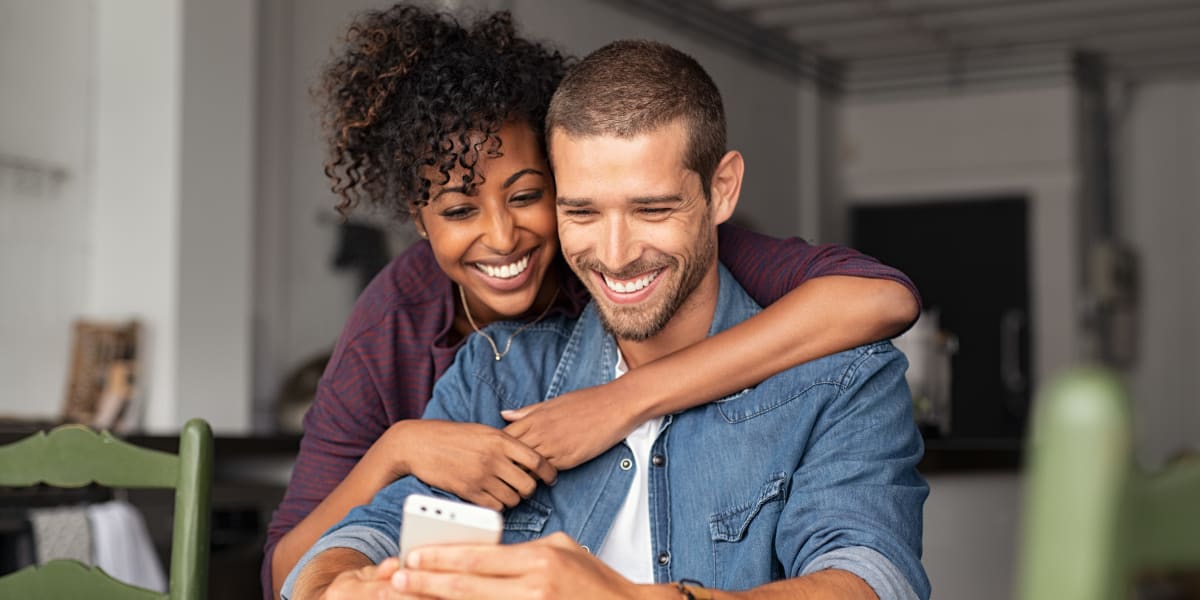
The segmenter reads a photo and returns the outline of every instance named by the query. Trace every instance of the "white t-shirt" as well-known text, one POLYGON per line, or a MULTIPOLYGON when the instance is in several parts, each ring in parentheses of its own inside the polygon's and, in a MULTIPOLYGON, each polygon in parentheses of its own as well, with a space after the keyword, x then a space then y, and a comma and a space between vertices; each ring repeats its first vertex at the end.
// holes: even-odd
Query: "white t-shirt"
MULTIPOLYGON (((664 418, 658 417, 645 422, 631 433, 624 441, 632 451, 634 476, 626 497, 597 555, 606 564, 634 583, 645 584, 654 582, 653 562, 650 529, 648 489, 648 468, 651 463, 652 446, 661 430, 664 418)), ((628 372, 628 368, 619 350, 615 376, 619 378, 628 372)))

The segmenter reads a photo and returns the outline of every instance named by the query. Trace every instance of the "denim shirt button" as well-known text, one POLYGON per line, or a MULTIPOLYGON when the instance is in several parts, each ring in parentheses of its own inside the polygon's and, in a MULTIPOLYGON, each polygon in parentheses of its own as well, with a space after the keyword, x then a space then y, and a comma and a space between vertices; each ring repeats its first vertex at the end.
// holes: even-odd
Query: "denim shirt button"
POLYGON ((632 467, 632 461, 627 458, 621 460, 620 465, 621 470, 629 471, 632 467))
POLYGON ((669 564, 670 560, 670 553, 667 551, 663 551, 657 556, 657 561, 660 566, 665 566, 669 564))
POLYGON ((666 463, 666 457, 660 454, 657 454, 652 457, 652 464, 657 467, 663 467, 666 463))

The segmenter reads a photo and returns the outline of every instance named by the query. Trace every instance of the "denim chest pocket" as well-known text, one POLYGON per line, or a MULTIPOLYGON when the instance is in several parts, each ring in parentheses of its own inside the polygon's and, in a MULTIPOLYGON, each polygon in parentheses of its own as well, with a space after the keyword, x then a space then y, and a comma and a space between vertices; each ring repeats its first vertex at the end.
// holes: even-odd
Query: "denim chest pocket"
POLYGON ((504 525, 503 542, 512 543, 527 541, 541 537, 541 536, 552 513, 551 507, 532 498, 525 500, 507 512, 504 517, 504 525))
POLYGON ((782 578, 782 568, 773 552, 775 527, 787 497, 789 473, 777 473, 770 476, 766 483, 749 495, 747 502, 714 513, 708 518, 713 549, 713 571, 717 580, 717 587, 731 586, 748 587, 776 579, 782 578), (764 565, 770 565, 769 571, 765 572, 764 565))

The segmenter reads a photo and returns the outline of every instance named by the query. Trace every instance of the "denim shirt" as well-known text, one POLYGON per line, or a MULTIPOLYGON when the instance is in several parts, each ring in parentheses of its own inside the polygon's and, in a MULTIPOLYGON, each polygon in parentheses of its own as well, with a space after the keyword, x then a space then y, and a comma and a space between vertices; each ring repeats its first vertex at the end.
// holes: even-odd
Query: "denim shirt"
MULTIPOLYGON (((921 564, 922 506, 929 489, 916 469, 924 448, 915 427, 905 378, 906 360, 889 342, 879 342, 809 362, 725 398, 666 417, 652 451, 649 478, 650 522, 655 582, 694 579, 713 589, 741 590, 827 568, 845 569, 861 576, 884 598, 928 598, 931 589, 921 564)), ((496 361, 483 336, 473 336, 438 383, 424 417, 505 427, 500 413, 613 380, 617 354, 616 340, 603 329, 593 302, 578 319, 552 318, 524 329, 503 361, 496 361)), ((624 499, 638 463, 623 442, 590 461, 560 474, 554 486, 539 486, 533 495, 505 513, 503 543, 523 542, 562 530, 591 552, 598 551, 624 499)), ((411 493, 450 496, 409 476, 382 489, 369 505, 354 509, 304 556, 285 582, 284 598, 288 598, 296 574, 313 555, 333 547, 353 547, 376 562, 397 554, 402 502, 411 493)), ((721 265, 719 296, 710 335, 750 318, 760 310, 721 265)), ((522 324, 505 322, 491 325, 488 332, 496 340, 508 339, 522 324)))

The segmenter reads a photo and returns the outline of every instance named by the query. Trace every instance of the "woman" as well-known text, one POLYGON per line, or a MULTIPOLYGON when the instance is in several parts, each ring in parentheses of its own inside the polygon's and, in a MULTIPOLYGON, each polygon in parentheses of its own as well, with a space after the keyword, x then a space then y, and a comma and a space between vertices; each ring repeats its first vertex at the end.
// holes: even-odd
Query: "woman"
MULTIPOLYGON (((497 508, 512 507, 541 483, 613 446, 643 421, 720 398, 794 365, 899 332, 917 316, 918 304, 910 282, 901 274, 853 251, 834 247, 812 247, 797 239, 781 241, 723 226, 718 244, 721 260, 766 310, 751 320, 678 353, 639 368, 608 385, 568 394, 505 417, 513 422, 504 432, 479 425, 417 420, 436 380, 467 336, 499 318, 535 322, 554 311, 577 315, 589 297, 558 255, 553 179, 546 158, 542 125, 549 100, 567 62, 555 51, 516 37, 508 13, 492 14, 466 29, 448 17, 400 4, 386 11, 368 13, 352 25, 341 55, 325 72, 321 85, 331 156, 326 168, 344 213, 362 200, 412 222, 423 239, 379 274, 359 300, 338 343, 305 423, 305 435, 290 486, 269 530, 263 578, 276 592, 297 560, 325 529, 394 479, 411 474, 474 503, 497 508), (623 416, 620 427, 598 427, 600 413, 623 416)), ((520 340, 520 331, 505 339, 488 338, 498 361, 520 340)))

